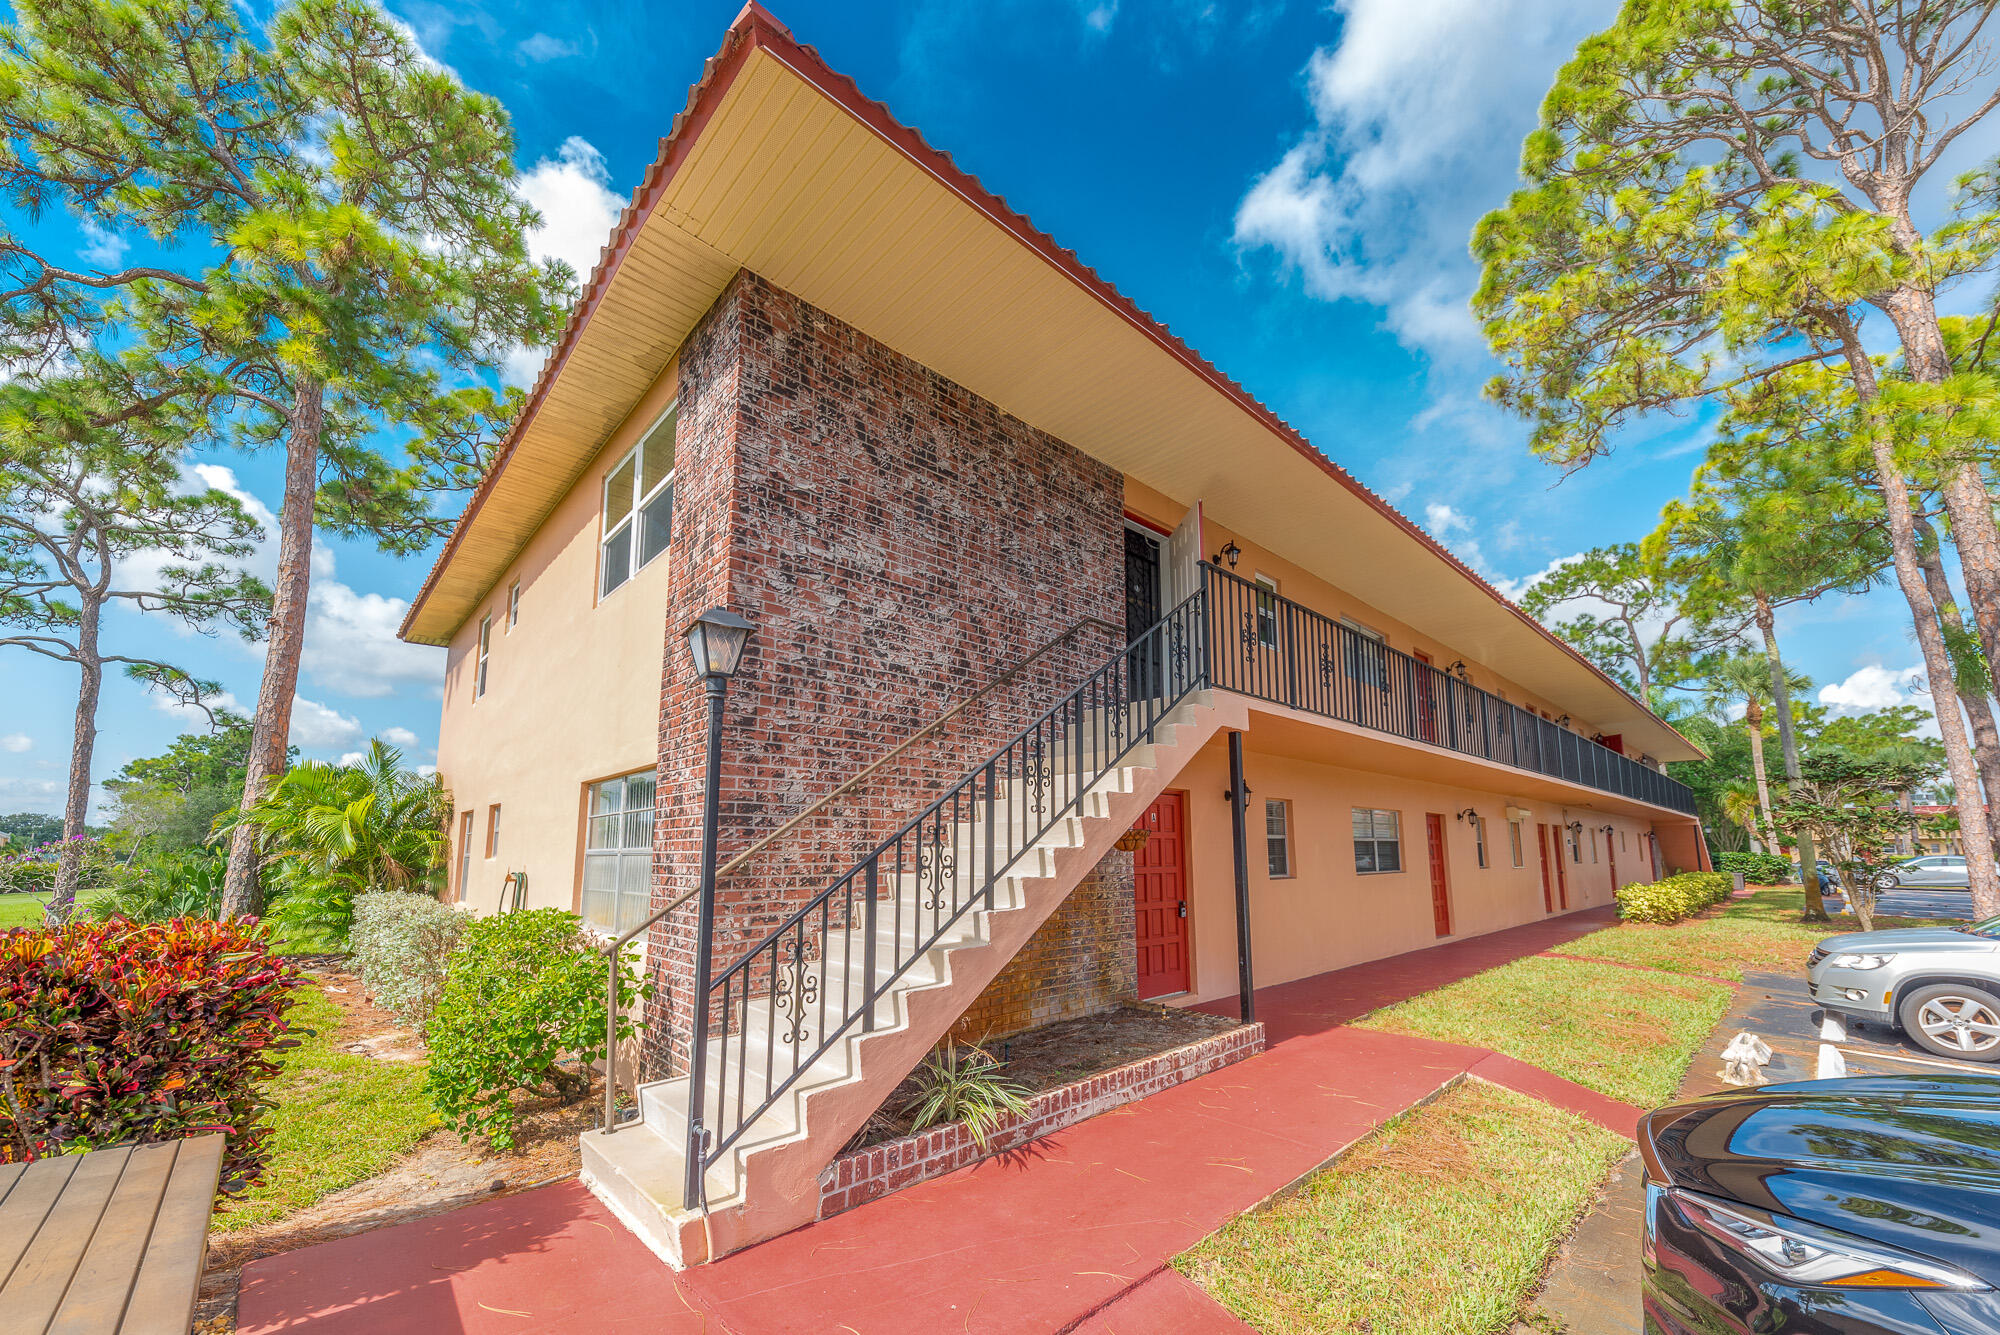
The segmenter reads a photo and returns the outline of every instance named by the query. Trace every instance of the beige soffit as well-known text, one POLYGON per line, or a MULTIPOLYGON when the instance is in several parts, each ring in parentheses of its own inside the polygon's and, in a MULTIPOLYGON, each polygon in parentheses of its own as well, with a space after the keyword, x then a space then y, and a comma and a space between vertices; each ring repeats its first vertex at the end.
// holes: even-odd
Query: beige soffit
POLYGON ((1207 514, 1473 659, 1500 667, 1523 687, 1661 759, 1695 758, 1700 752, 1220 373, 827 67, 754 6, 738 18, 721 53, 711 61, 630 207, 516 427, 407 616, 404 638, 444 644, 473 611, 739 268, 751 270, 1040 428, 1183 503, 1203 498, 1207 514))

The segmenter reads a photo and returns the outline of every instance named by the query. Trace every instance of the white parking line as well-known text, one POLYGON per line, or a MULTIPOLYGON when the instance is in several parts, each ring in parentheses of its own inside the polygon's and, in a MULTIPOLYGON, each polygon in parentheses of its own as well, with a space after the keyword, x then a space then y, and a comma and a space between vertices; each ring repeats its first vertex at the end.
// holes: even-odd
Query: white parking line
MULTIPOLYGON (((2000 1074, 1993 1065, 1953 1061, 1948 1059, 1917 1058, 1903 1054, 1873 1049, 1857 1049, 1855 1053, 1865 1059, 1876 1058, 1915 1065, 1980 1074, 2000 1074)), ((1822 1045, 1822 1062, 1825 1049, 1822 1045)))
POLYGON ((1829 1042, 1822 1042, 1819 1046, 1816 1079, 1838 1079, 1846 1076, 1847 1072, 1845 1059, 1840 1048, 1829 1042))
POLYGON ((1845 1043, 1848 1037, 1843 1019, 1835 1013, 1825 1009, 1822 1013, 1821 1032, 1820 1036, 1823 1041, 1835 1043, 1845 1043))

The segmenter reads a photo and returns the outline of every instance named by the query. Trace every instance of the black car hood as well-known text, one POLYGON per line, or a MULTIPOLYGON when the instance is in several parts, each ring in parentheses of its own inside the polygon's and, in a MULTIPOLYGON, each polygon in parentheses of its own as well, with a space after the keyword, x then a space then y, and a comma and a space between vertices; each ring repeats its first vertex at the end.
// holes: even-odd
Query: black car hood
POLYGON ((1942 1077, 1884 1077, 1803 1082, 1721 1094, 1655 1111, 1642 1122, 1641 1139, 1651 1171, 1673 1185, 1750 1204, 1949 1262, 2000 1286, 2000 1075, 1942 1077))

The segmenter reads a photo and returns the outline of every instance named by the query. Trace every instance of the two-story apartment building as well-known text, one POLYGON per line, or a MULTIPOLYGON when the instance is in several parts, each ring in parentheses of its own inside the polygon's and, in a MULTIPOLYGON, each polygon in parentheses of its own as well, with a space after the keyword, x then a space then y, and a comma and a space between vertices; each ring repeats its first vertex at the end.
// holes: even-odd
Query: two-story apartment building
POLYGON ((948 1031, 998 1034, 1140 997, 1180 1006, 1607 902, 1620 884, 1706 863, 1690 795, 1658 766, 1699 754, 1687 741, 1083 264, 899 123, 753 4, 734 23, 635 195, 523 413, 408 613, 405 638, 449 647, 439 764, 456 802, 451 892, 481 912, 514 902, 570 908, 609 933, 655 921, 641 938, 652 979, 639 1124, 586 1137, 586 1177, 664 1256, 695 1262, 812 1219, 819 1172, 910 1068, 948 1031), (680 636, 711 605, 731 608, 756 626, 725 715, 720 883, 708 984, 696 980, 696 880, 705 713, 680 636), (691 1025, 704 997, 711 1025, 697 1046, 691 1025))

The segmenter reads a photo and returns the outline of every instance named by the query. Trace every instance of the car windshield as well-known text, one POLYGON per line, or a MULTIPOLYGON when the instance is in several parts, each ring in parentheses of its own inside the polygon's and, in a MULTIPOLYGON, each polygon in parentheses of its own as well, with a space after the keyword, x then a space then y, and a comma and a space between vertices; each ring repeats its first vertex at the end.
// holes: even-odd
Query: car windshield
POLYGON ((1959 925, 1954 929, 1965 933, 2000 939, 2000 917, 1995 917, 1979 922, 1959 925))

